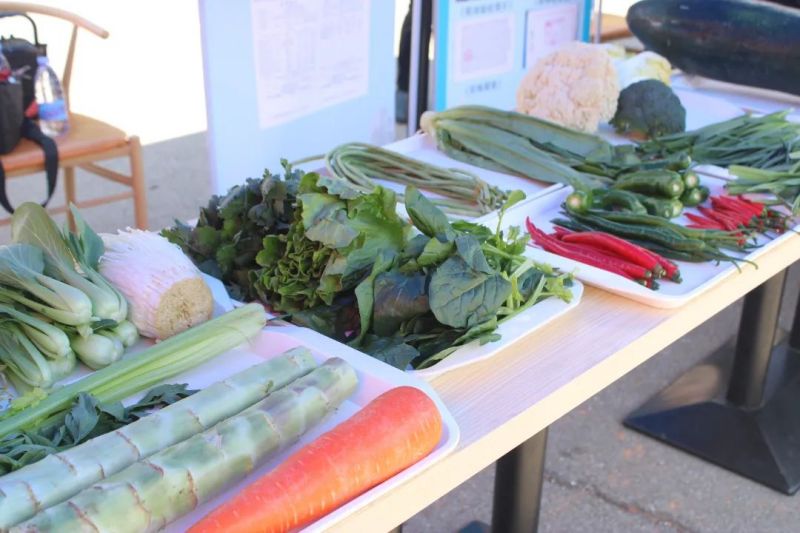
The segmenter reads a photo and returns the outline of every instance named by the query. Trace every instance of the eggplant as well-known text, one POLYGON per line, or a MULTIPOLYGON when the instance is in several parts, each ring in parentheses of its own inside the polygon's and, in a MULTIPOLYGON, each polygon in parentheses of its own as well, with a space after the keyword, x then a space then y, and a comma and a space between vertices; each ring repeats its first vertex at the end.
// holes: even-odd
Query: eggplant
POLYGON ((687 73, 727 82, 780 91, 800 96, 800 10, 761 0, 643 0, 630 7, 627 16, 627 23, 633 34, 649 49, 666 57, 673 65, 687 73))

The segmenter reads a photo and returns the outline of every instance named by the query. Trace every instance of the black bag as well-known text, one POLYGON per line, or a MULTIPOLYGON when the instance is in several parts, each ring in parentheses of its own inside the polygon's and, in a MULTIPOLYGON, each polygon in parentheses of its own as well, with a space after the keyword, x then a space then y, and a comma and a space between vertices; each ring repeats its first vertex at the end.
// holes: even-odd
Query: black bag
MULTIPOLYGON (((35 99, 34 86, 34 78, 37 68, 37 57, 41 55, 47 56, 47 46, 38 41, 38 32, 34 21, 26 13, 8 12, 0 12, 0 18, 18 16, 26 18, 32 24, 33 43, 26 40, 12 35, 8 37, 0 37, 3 53, 11 65, 16 78, 22 86, 23 94, 23 110, 27 111, 35 99)), ((31 118, 35 118, 35 115, 27 114, 31 118)))
POLYGON ((0 154, 5 154, 11 152, 18 143, 21 137, 21 131, 23 120, 25 119, 23 103, 23 90, 21 85, 17 83, 0 83, 0 154))
MULTIPOLYGON (((55 192, 58 169, 58 152, 56 144, 52 139, 44 135, 38 125, 33 119, 35 115, 32 105, 35 101, 34 78, 37 67, 37 56, 46 54, 46 45, 39 43, 37 29, 33 20, 26 13, 10 12, 0 12, 0 18, 12 16, 22 16, 30 21, 33 29, 34 43, 13 36, 0 38, 3 54, 8 61, 18 83, 14 84, 8 83, 0 85, 0 154, 11 152, 22 137, 26 138, 41 146, 45 156, 45 169, 47 181, 47 198, 41 205, 46 207, 55 192)), ((6 178, 4 169, 0 161, 0 204, 8 213, 13 213, 14 209, 9 202, 6 191, 6 178)))

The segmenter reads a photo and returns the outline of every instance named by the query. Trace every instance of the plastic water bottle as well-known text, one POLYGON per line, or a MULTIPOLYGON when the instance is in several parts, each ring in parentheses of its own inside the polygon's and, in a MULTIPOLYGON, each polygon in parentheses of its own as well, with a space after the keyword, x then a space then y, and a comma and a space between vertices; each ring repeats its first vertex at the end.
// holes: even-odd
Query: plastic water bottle
POLYGON ((38 66, 34 80, 35 97, 37 102, 39 115, 39 124, 42 131, 47 136, 54 137, 67 132, 69 128, 67 110, 62 87, 57 75, 50 66, 47 56, 38 56, 37 60, 38 66))

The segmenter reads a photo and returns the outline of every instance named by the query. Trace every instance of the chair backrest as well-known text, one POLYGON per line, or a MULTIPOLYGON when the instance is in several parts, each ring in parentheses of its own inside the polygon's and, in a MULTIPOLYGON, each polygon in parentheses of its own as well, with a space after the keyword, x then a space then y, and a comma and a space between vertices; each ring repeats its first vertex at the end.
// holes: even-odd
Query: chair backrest
POLYGON ((67 105, 69 108, 69 89, 77 37, 78 29, 82 28, 104 39, 109 36, 109 32, 101 27, 82 17, 73 13, 54 7, 40 5, 24 2, 10 2, 0 1, 0 11, 4 11, 21 12, 29 14, 37 14, 54 17, 69 22, 73 25, 70 41, 63 73, 61 79, 62 84, 66 99, 67 105))

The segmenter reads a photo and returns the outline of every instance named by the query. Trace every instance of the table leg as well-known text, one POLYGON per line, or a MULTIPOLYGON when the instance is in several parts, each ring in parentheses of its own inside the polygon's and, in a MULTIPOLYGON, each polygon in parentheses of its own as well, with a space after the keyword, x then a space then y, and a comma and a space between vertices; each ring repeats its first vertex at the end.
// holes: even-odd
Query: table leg
POLYGON ((537 532, 543 483, 546 446, 548 429, 546 428, 535 435, 506 454, 497 461, 494 487, 492 521, 491 526, 481 522, 472 522, 461 528, 460 533, 533 533, 537 532))
POLYGON ((779 313, 786 272, 781 272, 746 295, 735 348, 728 345, 713 355, 710 360, 690 370, 624 420, 625 425, 787 494, 792 494, 800 488, 800 397, 800 354, 796 348, 800 343, 800 306, 797 312, 789 342, 775 344, 779 313))
POLYGON ((502 457, 497 461, 495 477, 491 533, 530 533, 537 532, 544 474, 545 456, 548 430, 545 428, 535 435, 502 457))

